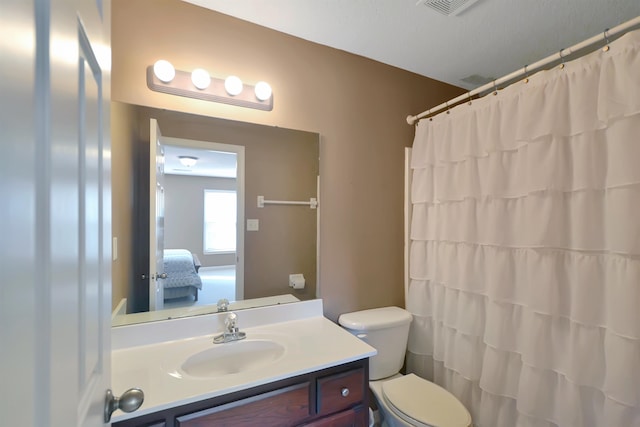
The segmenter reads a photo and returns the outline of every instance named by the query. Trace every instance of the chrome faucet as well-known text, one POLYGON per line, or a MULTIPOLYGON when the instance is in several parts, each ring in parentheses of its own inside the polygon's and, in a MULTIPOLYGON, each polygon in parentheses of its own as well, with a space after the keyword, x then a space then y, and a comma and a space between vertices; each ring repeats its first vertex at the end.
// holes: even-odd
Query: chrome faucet
POLYGON ((213 342, 215 344, 226 343, 241 340, 246 338, 246 333, 239 331, 239 327, 237 325, 237 316, 234 312, 230 312, 225 319, 225 329, 223 333, 219 335, 214 337, 213 342))

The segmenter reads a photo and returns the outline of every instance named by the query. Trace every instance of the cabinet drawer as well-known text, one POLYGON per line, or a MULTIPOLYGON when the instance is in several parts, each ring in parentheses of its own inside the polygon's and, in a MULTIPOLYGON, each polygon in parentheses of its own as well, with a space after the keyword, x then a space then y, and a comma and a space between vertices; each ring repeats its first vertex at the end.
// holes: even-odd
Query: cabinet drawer
POLYGON ((296 424, 310 415, 310 383, 305 382, 227 404, 180 416, 176 419, 178 427, 195 427, 214 426, 218 427, 231 426, 258 426, 262 427, 273 426, 281 427, 296 424))
POLYGON ((358 404, 362 402, 364 398, 366 389, 365 378, 365 373, 363 368, 357 369, 321 378, 317 382, 317 410, 319 415, 325 415, 340 411, 358 404))

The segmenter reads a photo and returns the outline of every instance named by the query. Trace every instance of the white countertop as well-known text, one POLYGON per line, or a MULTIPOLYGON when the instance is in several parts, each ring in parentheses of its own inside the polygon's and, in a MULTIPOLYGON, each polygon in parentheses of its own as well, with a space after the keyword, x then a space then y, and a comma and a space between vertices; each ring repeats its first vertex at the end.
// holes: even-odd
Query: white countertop
POLYGON ((145 395, 144 404, 135 412, 127 414, 120 411, 115 412, 111 422, 115 422, 151 413, 179 405, 186 404, 361 359, 375 355, 375 349, 322 316, 322 300, 314 300, 269 307, 237 311, 239 329, 247 334, 247 340, 269 338, 275 338, 286 346, 285 354, 279 359, 257 369, 210 378, 197 378, 179 374, 176 369, 181 361, 190 354, 191 349, 205 348, 210 344, 213 348, 212 337, 220 333, 226 312, 189 319, 178 319, 112 329, 112 389, 120 393, 132 387, 142 388, 145 395))

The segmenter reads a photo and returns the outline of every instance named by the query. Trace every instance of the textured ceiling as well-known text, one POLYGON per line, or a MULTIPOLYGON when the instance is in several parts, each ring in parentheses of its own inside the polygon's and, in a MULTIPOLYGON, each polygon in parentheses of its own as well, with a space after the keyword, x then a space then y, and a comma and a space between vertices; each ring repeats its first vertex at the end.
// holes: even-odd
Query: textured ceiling
POLYGON ((640 0, 480 0, 457 16, 446 16, 413 0, 184 0, 191 3, 311 41, 353 53, 461 87, 471 89, 537 61, 640 15, 640 0))

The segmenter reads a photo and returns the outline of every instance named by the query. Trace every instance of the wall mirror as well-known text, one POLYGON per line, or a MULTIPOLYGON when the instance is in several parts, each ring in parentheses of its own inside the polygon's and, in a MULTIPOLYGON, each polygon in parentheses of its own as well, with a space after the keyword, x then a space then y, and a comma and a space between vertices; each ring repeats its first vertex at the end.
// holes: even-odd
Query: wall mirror
POLYGON ((126 307, 114 307, 120 314, 113 318, 114 326, 217 312, 217 300, 228 299, 232 310, 271 304, 279 304, 317 298, 318 208, 312 208, 311 198, 318 199, 319 135, 311 132, 279 128, 131 105, 138 130, 132 152, 136 172, 133 179, 134 208, 132 280, 127 291, 126 307), (153 229, 158 229, 156 240, 160 248, 157 273, 149 264, 153 259, 153 229), (149 178, 152 168, 165 171, 154 192, 149 178), (289 284, 290 274, 303 274, 304 288, 294 289, 289 284), (158 123, 160 147, 154 149, 152 119, 158 123), (197 277, 192 282, 194 272, 180 270, 191 259, 197 277), (154 221, 153 213, 162 199, 164 212, 154 221), (258 207, 258 195, 268 202, 258 207), (278 202, 299 202, 308 204, 291 204, 278 202))

